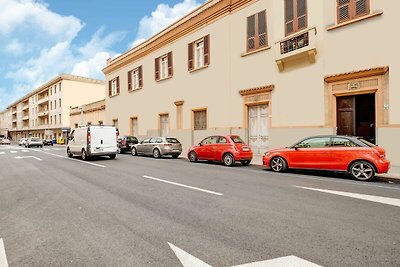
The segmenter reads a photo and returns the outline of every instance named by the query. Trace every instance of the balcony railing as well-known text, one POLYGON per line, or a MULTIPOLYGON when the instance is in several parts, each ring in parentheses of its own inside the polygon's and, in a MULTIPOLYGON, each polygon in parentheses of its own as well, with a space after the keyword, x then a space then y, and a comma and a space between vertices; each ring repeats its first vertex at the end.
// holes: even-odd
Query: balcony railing
POLYGON ((39 111, 38 113, 38 117, 41 117, 48 116, 49 113, 47 109, 46 111, 39 111))
POLYGON ((26 115, 22 117, 22 119, 23 121, 28 120, 29 120, 29 115, 26 115))
POLYGON ((27 104, 23 106, 22 109, 22 110, 26 110, 29 109, 29 104, 27 104))
POLYGON ((40 105, 41 104, 49 101, 49 97, 47 96, 39 98, 37 103, 40 105))
POLYGON ((12 115, 13 115, 17 114, 17 110, 15 109, 16 110, 12 110, 12 115))
POLYGON ((303 58, 308 58, 310 63, 315 63, 315 56, 317 52, 316 47, 316 29, 314 26, 313 28, 309 28, 289 36, 275 43, 276 62, 280 71, 284 70, 285 63, 287 63, 290 61, 303 58))

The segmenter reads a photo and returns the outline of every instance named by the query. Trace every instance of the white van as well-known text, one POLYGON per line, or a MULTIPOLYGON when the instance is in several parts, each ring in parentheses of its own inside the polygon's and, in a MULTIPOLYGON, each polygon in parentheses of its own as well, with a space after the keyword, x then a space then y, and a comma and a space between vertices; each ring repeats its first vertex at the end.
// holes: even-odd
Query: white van
POLYGON ((116 128, 111 126, 90 126, 86 127, 82 127, 72 130, 67 147, 67 151, 68 157, 72 157, 75 155, 80 155, 84 161, 91 156, 109 156, 112 160, 116 157, 118 145, 117 144, 118 136, 116 128))

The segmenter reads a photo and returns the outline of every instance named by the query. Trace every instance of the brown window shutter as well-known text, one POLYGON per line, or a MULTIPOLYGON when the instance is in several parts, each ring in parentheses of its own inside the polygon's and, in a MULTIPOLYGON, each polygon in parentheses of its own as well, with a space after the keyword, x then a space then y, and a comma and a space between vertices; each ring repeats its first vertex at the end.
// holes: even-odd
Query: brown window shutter
POLYGON ((109 97, 113 96, 112 95, 112 81, 110 80, 108 84, 109 84, 109 97))
POLYGON ((117 88, 117 94, 121 93, 120 92, 120 89, 119 76, 116 78, 117 88))
POLYGON ((354 1, 354 5, 355 17, 363 16, 364 15, 369 14, 369 0, 352 0, 354 1))
POLYGON ((286 35, 288 35, 294 32, 295 32, 294 19, 294 2, 292 2, 296 0, 285 0, 285 31, 286 35))
POLYGON ((132 75, 133 71, 128 71, 128 91, 132 90, 132 75))
POLYGON ((255 49, 255 15, 253 15, 247 18, 247 50, 249 51, 255 49))
POLYGON ((207 66, 210 64, 210 48, 209 44, 210 40, 209 35, 208 35, 204 37, 204 65, 207 66))
POLYGON ((297 28, 294 29, 297 31, 307 28, 307 4, 306 0, 297 0, 296 2, 297 18, 296 23, 297 28))
POLYGON ((155 58, 155 79, 156 81, 160 80, 160 74, 159 67, 160 69, 159 63, 159 59, 161 58, 155 58))
POLYGON ((350 4, 350 0, 337 0, 337 21, 338 23, 346 21, 350 19, 350 8, 351 10, 350 4))
POLYGON ((263 11, 258 13, 258 20, 257 18, 258 24, 257 22, 258 26, 257 28, 258 30, 258 47, 263 47, 267 46, 268 42, 267 41, 267 34, 266 15, 266 10, 263 11))
POLYGON ((139 88, 142 88, 143 86, 143 77, 142 66, 139 66, 138 70, 139 82, 139 88))
POLYGON ((173 59, 172 52, 169 52, 168 55, 168 76, 171 77, 173 76, 173 59))
POLYGON ((194 43, 193 42, 188 44, 188 69, 189 71, 193 70, 194 67, 193 56, 194 43))

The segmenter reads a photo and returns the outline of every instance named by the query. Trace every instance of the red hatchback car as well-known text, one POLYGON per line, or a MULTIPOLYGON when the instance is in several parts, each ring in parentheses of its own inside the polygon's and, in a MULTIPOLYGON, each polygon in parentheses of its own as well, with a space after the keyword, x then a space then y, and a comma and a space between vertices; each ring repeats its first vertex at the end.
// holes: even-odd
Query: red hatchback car
POLYGON ((282 172, 289 168, 298 169, 311 169, 348 172, 353 178, 364 181, 373 179, 376 173, 387 173, 391 164, 385 157, 385 150, 366 141, 358 137, 344 136, 338 136, 321 136, 309 137, 290 147, 271 150, 266 153, 263 158, 263 165, 271 169, 276 172, 282 172))
POLYGON ((227 135, 225 136, 210 136, 204 139, 197 145, 191 147, 188 152, 188 157, 191 162, 195 162, 199 160, 217 161, 221 161, 227 166, 233 166, 236 161, 240 161, 244 165, 249 165, 252 159, 253 154, 249 146, 243 142, 243 141, 239 136, 235 135, 227 135))

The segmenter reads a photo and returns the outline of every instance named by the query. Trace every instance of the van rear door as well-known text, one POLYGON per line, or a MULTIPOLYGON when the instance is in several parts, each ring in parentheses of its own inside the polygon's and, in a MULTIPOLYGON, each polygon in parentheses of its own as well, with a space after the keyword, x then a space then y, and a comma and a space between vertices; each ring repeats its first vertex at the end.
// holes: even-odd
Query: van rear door
POLYGON ((93 126, 95 127, 90 127, 90 131, 91 147, 92 153, 101 152, 112 153, 116 153, 117 149, 116 131, 116 127, 104 126, 93 126))

